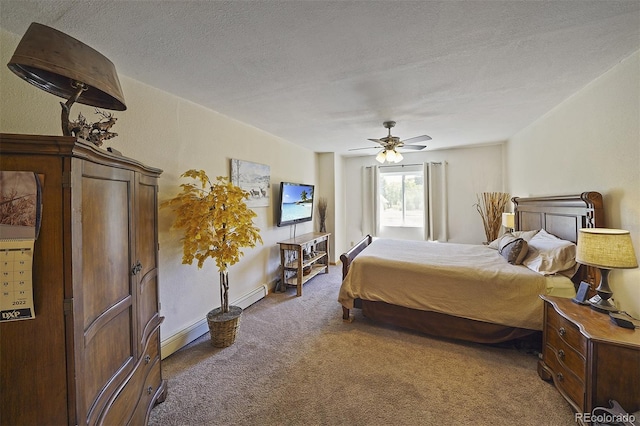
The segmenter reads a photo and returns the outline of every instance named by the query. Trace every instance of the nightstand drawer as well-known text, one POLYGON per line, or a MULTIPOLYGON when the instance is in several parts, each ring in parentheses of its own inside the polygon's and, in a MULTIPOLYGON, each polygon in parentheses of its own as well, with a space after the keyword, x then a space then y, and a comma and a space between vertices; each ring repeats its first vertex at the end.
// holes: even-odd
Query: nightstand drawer
POLYGON ((544 354, 544 362, 550 367, 553 372, 553 380, 557 388, 574 402, 579 409, 584 409, 585 389, 584 381, 578 377, 559 360, 559 357, 552 347, 546 346, 544 354))
POLYGON ((547 314, 547 320, 546 324, 548 336, 554 335, 560 338, 579 353, 584 356, 587 351, 587 340, 585 336, 581 334, 577 326, 560 315, 555 311, 551 305, 547 304, 546 306, 547 314))
POLYGON ((573 347, 563 340, 563 337, 555 330, 551 329, 547 336, 546 346, 544 354, 545 358, 547 355, 557 357, 558 362, 571 371, 581 380, 584 381, 586 372, 586 362, 584 354, 580 353, 573 347))

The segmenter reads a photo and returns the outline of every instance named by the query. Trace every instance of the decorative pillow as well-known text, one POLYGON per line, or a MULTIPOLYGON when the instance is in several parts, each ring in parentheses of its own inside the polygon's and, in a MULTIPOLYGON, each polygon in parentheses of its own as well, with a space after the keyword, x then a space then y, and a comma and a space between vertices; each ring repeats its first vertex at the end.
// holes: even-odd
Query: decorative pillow
POLYGON ((573 268, 576 264, 575 258, 576 254, 576 245, 569 241, 563 240, 549 233, 542 229, 529 241, 529 253, 524 260, 523 264, 534 271, 544 275, 550 275, 573 268))
POLYGON ((510 233, 505 233, 487 245, 489 246, 487 247, 497 250, 500 248, 500 244, 503 239, 510 241, 513 240, 514 236, 510 233))
POLYGON ((511 235, 510 238, 502 238, 499 245, 498 252, 506 259, 508 263, 516 265, 520 265, 522 263, 528 252, 528 245, 526 241, 522 238, 517 238, 511 235))
POLYGON ((517 238, 521 238, 527 242, 540 231, 538 230, 534 230, 530 231, 514 231, 510 233, 506 233, 499 237, 495 240, 491 242, 487 247, 498 250, 500 246, 500 243, 503 238, 507 238, 511 241, 513 237, 517 238))

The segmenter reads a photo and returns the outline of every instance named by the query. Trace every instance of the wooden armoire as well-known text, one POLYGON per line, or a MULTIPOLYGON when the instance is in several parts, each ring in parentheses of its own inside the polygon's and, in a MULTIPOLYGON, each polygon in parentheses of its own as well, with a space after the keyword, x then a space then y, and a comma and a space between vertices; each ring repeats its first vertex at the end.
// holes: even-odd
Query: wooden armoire
POLYGON ((160 170, 99 148, 88 142, 71 137, 0 134, 0 171, 31 171, 38 174, 42 187, 42 214, 40 231, 34 247, 33 274, 34 319, 0 322, 0 425, 85 425, 102 424, 107 425, 146 424, 151 408, 166 396, 166 382, 162 380, 159 332, 160 323, 158 293, 158 214, 157 195, 160 170))

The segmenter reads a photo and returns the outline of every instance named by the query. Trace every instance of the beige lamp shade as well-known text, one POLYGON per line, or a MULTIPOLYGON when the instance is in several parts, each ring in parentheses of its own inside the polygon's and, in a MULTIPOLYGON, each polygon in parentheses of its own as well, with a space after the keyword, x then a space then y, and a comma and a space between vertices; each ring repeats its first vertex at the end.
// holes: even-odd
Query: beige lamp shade
POLYGON ((577 247, 576 261, 583 264, 604 269, 625 269, 638 267, 638 264, 629 231, 619 229, 597 228, 584 228, 579 230, 578 236, 577 247))
POLYGON ((81 42, 57 30, 38 23, 32 23, 19 43, 8 65, 9 69, 34 86, 65 99, 72 97, 77 91, 76 82, 83 83, 86 88, 79 96, 75 102, 116 111, 126 110, 122 91, 115 67, 111 61, 97 51, 81 42))
POLYGON ((515 214, 506 212, 502 214, 502 225, 503 227, 513 229, 515 226, 515 214))

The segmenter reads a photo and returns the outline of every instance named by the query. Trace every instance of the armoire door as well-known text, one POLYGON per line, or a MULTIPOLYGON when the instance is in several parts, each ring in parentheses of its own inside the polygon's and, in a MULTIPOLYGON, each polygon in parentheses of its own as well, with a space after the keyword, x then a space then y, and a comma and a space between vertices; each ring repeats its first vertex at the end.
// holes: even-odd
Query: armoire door
POLYGON ((79 424, 94 424, 100 417, 113 394, 122 384, 133 369, 138 355, 135 314, 136 293, 132 290, 131 276, 134 259, 132 248, 134 221, 133 195, 135 190, 133 171, 74 158, 71 163, 73 266, 76 377, 79 424))
POLYGON ((138 335, 138 343, 142 350, 159 323, 158 290, 158 251, 157 228, 158 217, 157 194, 157 177, 136 173, 136 196, 135 257, 139 270, 134 276, 138 293, 138 323, 140 327, 138 335))

